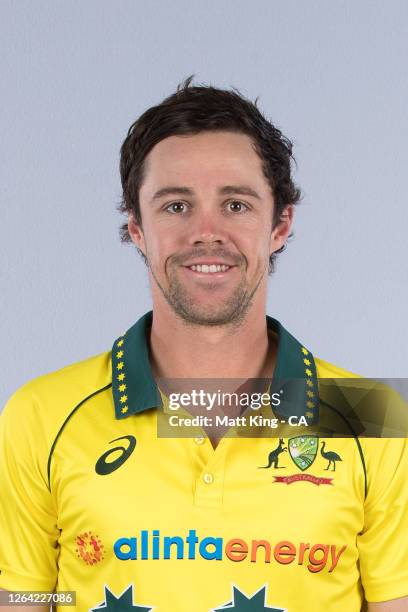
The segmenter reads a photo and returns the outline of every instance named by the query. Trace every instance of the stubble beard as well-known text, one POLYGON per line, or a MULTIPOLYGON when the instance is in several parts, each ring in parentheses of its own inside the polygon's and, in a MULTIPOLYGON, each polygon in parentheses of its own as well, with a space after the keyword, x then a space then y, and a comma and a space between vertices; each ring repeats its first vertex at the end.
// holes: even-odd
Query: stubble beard
POLYGON ((243 272, 241 272, 241 280, 229 297, 221 302, 217 301, 216 291, 218 286, 209 282, 207 289, 214 292, 214 302, 210 304, 201 304, 194 299, 179 280, 174 269, 169 273, 169 286, 166 290, 160 283, 150 264, 149 268, 156 283, 167 302, 177 316, 181 318, 186 324, 194 326, 228 326, 239 327, 244 321, 247 313, 251 306, 253 297, 262 281, 263 273, 253 289, 249 291, 243 272))

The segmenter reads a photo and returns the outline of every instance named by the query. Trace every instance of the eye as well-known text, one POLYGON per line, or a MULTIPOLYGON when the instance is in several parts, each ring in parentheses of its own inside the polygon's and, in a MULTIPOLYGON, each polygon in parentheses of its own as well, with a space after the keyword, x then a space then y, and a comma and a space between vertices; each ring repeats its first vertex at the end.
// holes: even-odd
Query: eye
POLYGON ((249 208, 246 204, 238 200, 233 200, 229 202, 228 201, 227 207, 230 211, 235 213, 239 213, 243 212, 249 208))
POLYGON ((166 211, 172 214, 177 214, 181 213, 186 212, 187 208, 187 206, 184 202, 178 201, 174 202, 173 202, 165 207, 166 211))

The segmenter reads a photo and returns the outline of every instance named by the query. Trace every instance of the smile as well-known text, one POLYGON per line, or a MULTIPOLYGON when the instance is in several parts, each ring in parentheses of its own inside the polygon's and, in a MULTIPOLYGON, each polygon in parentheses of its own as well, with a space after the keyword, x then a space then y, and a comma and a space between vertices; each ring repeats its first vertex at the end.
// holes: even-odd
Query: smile
POLYGON ((198 264, 189 266, 187 268, 195 272, 210 274, 216 273, 225 272, 230 269, 231 266, 226 265, 222 264, 198 264))

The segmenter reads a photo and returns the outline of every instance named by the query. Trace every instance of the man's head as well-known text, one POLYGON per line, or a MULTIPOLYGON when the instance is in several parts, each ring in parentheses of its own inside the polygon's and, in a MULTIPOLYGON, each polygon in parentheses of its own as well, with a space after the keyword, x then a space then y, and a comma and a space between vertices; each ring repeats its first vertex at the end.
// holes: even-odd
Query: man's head
POLYGON ((222 90, 206 86, 191 86, 191 77, 157 107, 149 108, 131 127, 121 149, 121 172, 123 199, 120 210, 128 215, 128 221, 121 229, 123 242, 133 240, 148 265, 152 283, 153 297, 162 298, 185 320, 195 324, 218 325, 241 320, 261 289, 265 289, 268 271, 272 272, 276 255, 284 246, 290 231, 294 204, 298 202, 300 194, 291 177, 292 144, 261 114, 256 105, 242 97, 238 92, 222 90))

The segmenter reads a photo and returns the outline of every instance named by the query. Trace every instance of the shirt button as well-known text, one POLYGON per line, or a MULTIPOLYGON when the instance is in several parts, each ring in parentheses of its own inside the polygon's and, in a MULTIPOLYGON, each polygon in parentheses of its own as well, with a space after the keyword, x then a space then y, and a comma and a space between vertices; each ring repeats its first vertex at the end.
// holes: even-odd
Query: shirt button
POLYGON ((203 476, 203 479, 206 484, 212 484, 214 480, 214 478, 213 474, 209 473, 205 473, 203 476))
POLYGON ((194 437, 194 442, 198 445, 200 445, 204 443, 205 441, 204 437, 196 437, 195 439, 194 437))

